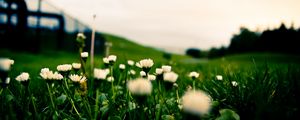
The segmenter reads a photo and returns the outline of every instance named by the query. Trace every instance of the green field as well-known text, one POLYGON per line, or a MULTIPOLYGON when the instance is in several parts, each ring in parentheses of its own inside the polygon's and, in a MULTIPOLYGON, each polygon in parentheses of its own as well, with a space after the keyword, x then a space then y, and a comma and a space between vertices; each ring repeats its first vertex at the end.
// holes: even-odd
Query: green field
MULTIPOLYGON (((114 67, 114 76, 117 81, 123 79, 129 80, 131 79, 123 76, 128 74, 118 70, 118 64, 125 63, 129 59, 136 61, 146 58, 151 58, 155 63, 150 72, 152 75, 155 71, 155 69, 165 64, 172 66, 172 71, 178 73, 179 77, 177 81, 178 89, 170 91, 165 90, 163 98, 157 94, 156 88, 159 88, 155 82, 153 85, 153 99, 147 101, 147 106, 139 106, 145 109, 137 108, 130 108, 130 103, 134 103, 134 98, 127 97, 125 83, 118 84, 123 88, 119 91, 114 88, 118 93, 115 94, 111 92, 112 88, 110 85, 103 87, 106 83, 100 83, 99 94, 94 91, 93 95, 88 97, 78 96, 76 91, 66 95, 67 99, 60 101, 65 94, 58 87, 53 94, 57 111, 59 115, 54 115, 54 111, 51 107, 46 84, 39 76, 40 69, 47 67, 56 72, 56 66, 60 64, 69 64, 75 62, 79 62, 79 58, 77 54, 64 52, 51 52, 39 54, 35 54, 23 52, 14 52, 7 50, 0 50, 1 57, 7 57, 15 60, 10 76, 12 79, 9 90, 2 93, 2 107, 1 114, 3 119, 97 119, 141 119, 140 113, 149 117, 143 119, 183 119, 182 111, 178 107, 176 92, 178 92, 179 97, 183 96, 189 85, 193 88, 205 91, 210 95, 213 101, 213 105, 209 114, 201 118, 204 119, 230 119, 234 114, 224 115, 218 112, 222 110, 227 109, 234 111, 239 115, 241 119, 291 119, 297 117, 299 112, 300 70, 300 57, 289 55, 265 53, 252 53, 232 55, 210 60, 202 59, 193 59, 189 57, 180 55, 174 55, 170 61, 167 60, 162 57, 163 53, 152 48, 144 47, 131 42, 125 43, 116 42, 115 47, 112 48, 111 54, 116 54, 118 57, 116 65, 114 67), (26 98, 24 91, 24 87, 13 79, 22 72, 28 72, 30 75, 30 81, 29 90, 33 97, 26 98), (200 73, 200 77, 194 80, 188 77, 189 72, 196 71, 200 73), (69 99, 74 101, 80 115, 76 114, 69 99), (223 81, 216 80, 216 75, 223 75, 223 81), (235 87, 230 82, 236 81, 239 85, 235 87), (5 94, 10 94, 8 98, 3 96, 5 94), (33 104, 35 104, 36 111, 32 108, 33 104), (95 99, 95 93, 100 99, 95 99), (5 111, 3 107, 10 107, 5 111), (102 102, 108 102, 106 105, 102 102)), ((103 68, 102 56, 97 55, 95 58, 97 68, 103 68)), ((134 68, 138 74, 139 68, 134 68)), ((87 79, 92 79, 89 73, 87 79)), ((139 77, 137 74, 134 78, 139 77)))

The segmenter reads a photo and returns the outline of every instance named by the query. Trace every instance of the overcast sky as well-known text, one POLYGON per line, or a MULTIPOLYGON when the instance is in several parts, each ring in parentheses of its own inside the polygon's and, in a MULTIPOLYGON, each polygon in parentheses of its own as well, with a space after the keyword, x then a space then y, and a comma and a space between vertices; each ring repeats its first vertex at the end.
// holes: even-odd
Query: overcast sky
POLYGON ((97 15, 95 26, 97 30, 125 37, 134 41, 148 46, 152 46, 176 51, 181 50, 191 47, 196 47, 202 49, 208 49, 212 47, 226 46, 230 43, 230 39, 233 34, 238 32, 240 27, 243 26, 247 27, 253 30, 271 28, 279 26, 281 22, 285 22, 289 26, 293 21, 295 27, 299 27, 300 21, 300 0, 47 0, 47 1, 60 8, 65 12, 91 26, 93 25, 92 15, 95 14, 97 15))

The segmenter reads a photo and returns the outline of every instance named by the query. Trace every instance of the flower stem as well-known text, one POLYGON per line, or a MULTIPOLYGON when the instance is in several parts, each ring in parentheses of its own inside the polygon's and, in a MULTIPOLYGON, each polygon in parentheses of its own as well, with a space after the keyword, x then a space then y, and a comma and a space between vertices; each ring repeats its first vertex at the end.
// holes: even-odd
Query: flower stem
MULTIPOLYGON (((113 82, 115 81, 111 81, 111 85, 112 93, 112 97, 113 103, 115 100, 115 95, 114 86, 113 82)), ((111 77, 112 76, 113 78, 113 66, 110 66, 111 77)))
POLYGON ((99 89, 97 89, 96 94, 95 107, 94 113, 95 111, 94 116, 94 120, 96 120, 98 116, 98 103, 99 93, 99 89))
POLYGON ((3 88, 1 88, 0 92, 0 96, 2 94, 3 88))
POLYGON ((38 112, 37 113, 36 103, 35 103, 33 94, 31 94, 31 100, 34 110, 35 113, 34 113, 37 118, 37 114, 38 112))
POLYGON ((91 107, 90 109, 89 103, 87 103, 88 100, 86 95, 84 98, 84 103, 85 107, 88 112, 88 114, 90 118, 88 119, 92 119, 91 107))
POLYGON ((179 94, 179 90, 177 88, 176 92, 177 100, 178 105, 179 103, 179 99, 180 101, 179 94))
POLYGON ((75 111, 77 115, 81 118, 81 117, 76 107, 72 98, 71 96, 70 98, 68 93, 69 93, 68 89, 69 91, 68 82, 67 84, 67 79, 64 78, 65 85, 67 89, 66 91, 62 85, 62 87, 64 92, 69 99, 71 103, 71 104, 75 111))
POLYGON ((70 99, 72 106, 74 109, 77 115, 81 118, 81 117, 76 107, 72 98, 70 98, 70 99))
POLYGON ((193 89, 195 92, 195 80, 193 80, 193 89))
POLYGON ((47 86, 49 94, 52 107, 52 108, 54 111, 56 115, 57 117, 58 115, 58 114, 56 110, 55 104, 54 104, 52 96, 52 92, 51 91, 48 83, 47 82, 47 86))
MULTIPOLYGON (((166 106, 168 112, 170 115, 170 111, 167 103, 166 104, 166 100, 163 98, 165 97, 163 91, 162 93, 161 89, 159 89, 159 95, 161 96, 162 102, 164 102, 166 106)), ((160 84, 159 82, 159 87, 161 87, 160 84)))
POLYGON ((67 79, 65 77, 63 80, 67 89, 68 91, 69 89, 69 85, 68 87, 67 79))

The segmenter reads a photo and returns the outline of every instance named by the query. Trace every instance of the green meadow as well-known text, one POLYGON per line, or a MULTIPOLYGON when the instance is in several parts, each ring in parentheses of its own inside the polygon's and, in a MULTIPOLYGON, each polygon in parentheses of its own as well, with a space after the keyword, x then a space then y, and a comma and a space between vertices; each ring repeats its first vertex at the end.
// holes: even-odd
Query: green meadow
MULTIPOLYGON (((300 57, 291 55, 268 53, 252 53, 228 55, 221 58, 211 59, 194 59, 190 57, 182 55, 172 55, 171 59, 165 59, 162 52, 153 48, 141 46, 128 41, 122 42, 107 36, 108 41, 114 42, 110 54, 118 56, 115 64, 108 66, 111 71, 109 75, 114 77, 114 82, 108 82, 105 80, 95 80, 91 74, 89 59, 88 59, 85 67, 87 80, 94 80, 93 87, 89 81, 87 87, 88 94, 82 95, 78 86, 67 77, 63 78, 66 82, 66 87, 60 83, 49 83, 42 79, 40 75, 41 68, 50 68, 50 70, 57 71, 56 67, 61 64, 71 64, 75 62, 80 62, 79 54, 59 51, 53 51, 36 54, 23 52, 18 52, 1 49, 0 52, 1 57, 7 57, 15 61, 9 74, 11 81, 7 88, 1 88, 1 117, 4 119, 185 119, 189 118, 181 108, 181 97, 189 90, 201 90, 211 97, 211 103, 209 112, 201 117, 201 119, 216 119, 220 120, 235 119, 288 119, 297 118, 299 113, 300 65, 300 57), (164 88, 161 82, 152 82, 152 92, 142 104, 127 89, 125 81, 129 81, 139 78, 141 69, 135 66, 131 67, 127 65, 127 60, 132 60, 136 62, 148 58, 153 59, 154 64, 148 74, 155 74, 155 68, 159 68, 163 65, 168 65, 172 66, 172 70, 179 76, 176 82, 178 86, 170 89, 164 88), (22 72, 27 72, 31 75, 28 89, 14 79, 22 72), (200 73, 199 77, 194 79, 187 76, 193 71, 200 73), (119 64, 126 64, 126 71, 119 70, 119 64), (130 76, 128 72, 130 69, 135 70, 136 74, 130 76), (222 75, 222 81, 216 78, 217 75, 222 75)), ((95 55, 95 68, 105 68, 102 55, 95 55)), ((160 81, 157 75, 155 81, 160 81)))

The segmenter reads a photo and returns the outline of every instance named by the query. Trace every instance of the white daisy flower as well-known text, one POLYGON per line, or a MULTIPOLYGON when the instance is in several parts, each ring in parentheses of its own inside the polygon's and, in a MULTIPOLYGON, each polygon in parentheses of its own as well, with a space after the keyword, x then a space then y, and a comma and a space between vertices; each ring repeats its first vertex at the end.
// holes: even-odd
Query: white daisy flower
POLYGON ((156 68, 155 72, 157 75, 161 75, 163 73, 163 69, 161 68, 156 68))
POLYGON ((77 35, 77 39, 86 39, 86 36, 82 33, 78 33, 77 35))
POLYGON ((51 78, 54 80, 62 80, 63 79, 63 75, 59 74, 61 73, 55 72, 54 75, 53 73, 51 78))
POLYGON ((14 60, 13 60, 6 58, 0 58, 0 70, 7 71, 9 71, 11 67, 11 65, 15 64, 14 63, 14 60))
POLYGON ((20 75, 15 78, 16 80, 20 82, 27 81, 29 80, 29 73, 25 72, 22 72, 20 75))
POLYGON ((154 75, 148 75, 148 80, 152 81, 156 80, 156 76, 154 75))
POLYGON ((108 58, 109 62, 116 62, 117 56, 115 55, 109 55, 108 58))
POLYGON ((152 59, 144 59, 140 61, 139 60, 139 64, 140 68, 151 68, 154 64, 154 63, 152 59))
POLYGON ((62 65, 58 65, 57 68, 58 71, 65 72, 72 70, 72 65, 68 64, 64 64, 62 65))
POLYGON ((129 74, 134 75, 137 73, 133 70, 131 70, 130 69, 129 74))
POLYGON ((89 56, 88 52, 82 52, 81 55, 82 58, 87 58, 89 56))
POLYGON ((7 77, 5 81, 5 85, 6 83, 8 85, 10 82, 10 77, 7 77))
POLYGON ((106 57, 103 58, 103 63, 108 64, 109 64, 109 59, 106 57))
POLYGON ((50 71, 49 68, 42 68, 41 71, 41 73, 45 73, 50 71))
POLYGON ((79 63, 72 63, 73 70, 74 69, 80 69, 81 68, 81 64, 79 63))
POLYGON ((152 91, 152 85, 150 81, 142 78, 137 78, 139 79, 133 80, 128 81, 127 86, 130 93, 134 95, 150 95, 152 91))
POLYGON ((199 77, 199 73, 198 73, 194 71, 189 73, 189 77, 194 78, 198 78, 199 77))
POLYGON ((134 65, 134 61, 130 60, 128 60, 127 63, 128 65, 133 66, 134 65))
POLYGON ((84 81, 86 81, 87 80, 85 76, 81 76, 74 74, 73 74, 68 77, 74 82, 79 82, 77 83, 84 81))
POLYGON ((231 83, 234 87, 238 86, 238 83, 236 81, 232 81, 231 83))
POLYGON ((109 76, 108 78, 107 76, 107 81, 109 82, 113 82, 114 81, 114 77, 113 76, 109 76))
POLYGON ((164 73, 171 72, 171 69, 172 67, 168 65, 163 65, 162 68, 164 73))
POLYGON ((123 70, 127 67, 123 64, 120 64, 119 67, 119 69, 123 70))
POLYGON ((142 71, 140 71, 140 75, 141 77, 145 77, 146 76, 146 72, 142 71))
POLYGON ((99 69, 95 68, 94 71, 94 78, 103 80, 106 79, 106 78, 110 71, 108 70, 110 69, 99 69))
POLYGON ((208 113, 211 107, 211 101, 212 103, 210 96, 205 93, 205 92, 198 90, 194 91, 187 91, 182 98, 183 111, 185 111, 185 112, 199 116, 201 116, 208 113))
POLYGON ((44 80, 48 80, 52 79, 53 72, 48 69, 50 68, 44 68, 42 69, 41 70, 40 75, 44 80))
POLYGON ((164 73, 163 77, 164 81, 171 82, 171 83, 175 83, 178 77, 178 74, 177 74, 173 72, 167 72, 169 73, 164 73))
POLYGON ((41 68, 40 76, 45 80, 62 80, 63 78, 63 76, 59 73, 57 72, 53 73, 53 71, 50 71, 49 68, 43 68, 42 70, 41 68))
POLYGON ((175 83, 172 85, 176 88, 178 88, 178 84, 176 83, 175 83))
POLYGON ((139 68, 143 68, 142 67, 140 64, 140 63, 137 62, 135 65, 139 68))
POLYGON ((223 76, 221 75, 216 75, 216 79, 219 80, 223 80, 223 76))

